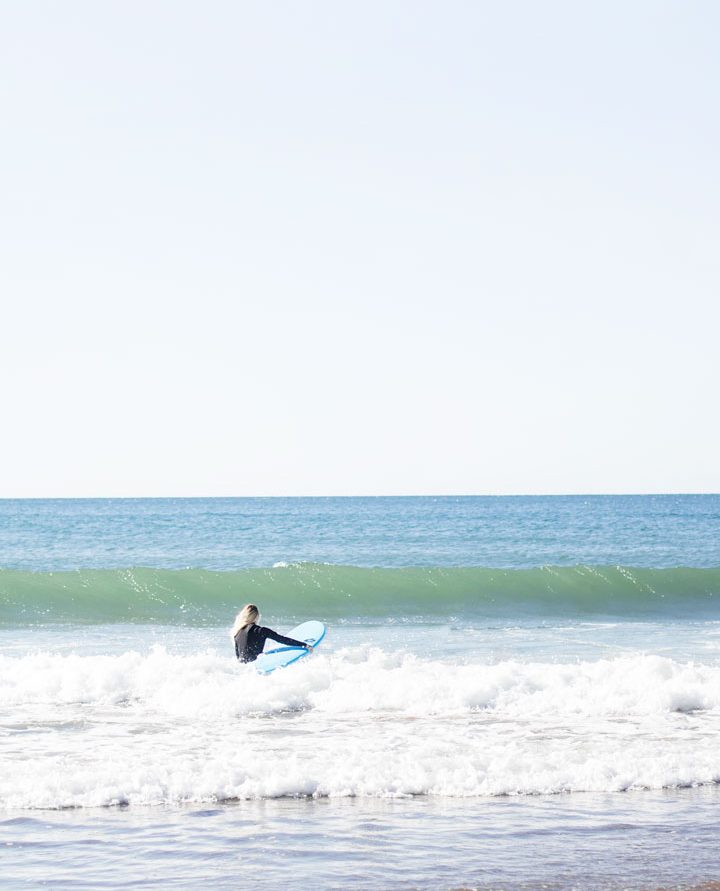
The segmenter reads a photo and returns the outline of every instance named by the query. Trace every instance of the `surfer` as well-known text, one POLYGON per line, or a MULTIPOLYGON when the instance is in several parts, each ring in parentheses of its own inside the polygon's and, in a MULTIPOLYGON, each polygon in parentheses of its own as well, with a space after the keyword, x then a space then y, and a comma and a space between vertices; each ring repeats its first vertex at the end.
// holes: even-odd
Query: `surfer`
POLYGON ((262 653, 266 639, 271 639, 286 646, 304 648, 311 652, 314 648, 310 644, 280 635, 271 629, 259 626, 257 622, 260 617, 258 607, 253 604, 248 604, 237 614, 231 634, 234 640, 236 657, 240 662, 253 662, 262 653))

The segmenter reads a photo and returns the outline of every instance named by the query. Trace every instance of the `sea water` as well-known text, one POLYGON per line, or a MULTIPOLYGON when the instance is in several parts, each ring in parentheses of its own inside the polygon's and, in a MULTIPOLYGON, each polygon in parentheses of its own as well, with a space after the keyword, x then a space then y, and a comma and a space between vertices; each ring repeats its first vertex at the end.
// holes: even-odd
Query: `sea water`
POLYGON ((716 877, 720 866, 711 840, 720 801, 720 496, 618 496, 614 497, 80 500, 0 502, 0 887, 77 887, 234 886, 249 873, 255 886, 273 888, 295 880, 324 888, 686 887, 716 877), (261 606, 263 623, 284 632, 308 617, 326 621, 329 635, 315 655, 265 678, 235 660, 228 629, 238 608, 249 600, 261 606))

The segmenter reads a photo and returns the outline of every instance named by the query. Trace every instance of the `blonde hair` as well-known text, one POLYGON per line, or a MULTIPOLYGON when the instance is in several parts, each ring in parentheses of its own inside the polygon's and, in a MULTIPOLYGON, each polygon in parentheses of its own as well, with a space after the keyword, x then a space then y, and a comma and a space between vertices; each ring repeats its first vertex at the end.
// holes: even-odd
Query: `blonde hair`
POLYGON ((238 632, 247 626, 256 623, 259 618, 259 611, 257 606, 253 604, 246 604, 237 615, 230 635, 234 638, 238 632))

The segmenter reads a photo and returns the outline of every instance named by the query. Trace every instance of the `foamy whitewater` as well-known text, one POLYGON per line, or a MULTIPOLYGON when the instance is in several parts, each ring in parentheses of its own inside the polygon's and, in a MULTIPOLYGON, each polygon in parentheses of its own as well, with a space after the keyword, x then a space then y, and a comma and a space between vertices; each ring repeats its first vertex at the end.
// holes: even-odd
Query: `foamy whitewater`
MULTIPOLYGON (((322 887, 344 887, 351 876, 366 887, 407 887, 408 875, 369 862, 361 882, 345 845, 379 821, 391 835, 400 861, 412 860, 418 886, 454 887, 441 871, 462 859, 491 826, 508 837, 489 841, 483 862, 496 863, 491 877, 477 863, 455 883, 484 887, 496 875, 512 888, 523 884, 500 850, 562 886, 573 887, 588 856, 634 866, 617 839, 582 852, 564 886, 556 865, 545 868, 520 840, 529 827, 547 833, 588 831, 587 820, 632 828, 640 808, 644 828, 662 813, 667 827, 682 813, 700 838, 720 780, 720 497, 665 496, 641 498, 431 499, 316 499, 30 502, 0 502, 0 779, 0 826, 18 858, 39 814, 45 826, 68 837, 68 876, 84 845, 74 837, 79 820, 103 838, 153 831, 164 821, 171 859, 184 856, 171 839, 186 818, 202 836, 209 818, 222 827, 212 835, 220 861, 227 857, 241 821, 249 820, 257 832, 240 853, 247 862, 265 862, 259 884, 273 887, 297 875, 322 887), (261 605, 263 623, 286 633, 299 621, 313 617, 328 623, 327 639, 313 656, 266 677, 235 661, 228 630, 236 609, 249 599, 261 605), (291 853, 313 835, 323 852, 320 865, 291 853), (277 852, 278 823, 303 830, 277 852), (444 852, 434 851, 431 827, 447 833, 444 852), (268 850, 281 860, 266 864, 268 850)), ((707 879, 703 857, 662 859, 662 836, 651 833, 643 850, 657 850, 669 881, 707 879)), ((17 882, 36 881, 43 857, 14 862, 17 882)), ((87 872, 85 885, 110 888, 120 878, 87 872)), ((208 867, 204 880, 225 881, 208 867)))
POLYGON ((215 652, 177 656, 158 646, 149 653, 86 656, 43 653, 0 659, 0 709, 13 716, 6 730, 0 797, 7 808, 28 808, 195 803, 284 796, 468 796, 647 789, 714 783, 720 779, 717 732, 720 728, 720 666, 704 666, 652 655, 636 655, 569 664, 505 661, 494 664, 453 664, 365 647, 344 648, 265 678, 215 652))

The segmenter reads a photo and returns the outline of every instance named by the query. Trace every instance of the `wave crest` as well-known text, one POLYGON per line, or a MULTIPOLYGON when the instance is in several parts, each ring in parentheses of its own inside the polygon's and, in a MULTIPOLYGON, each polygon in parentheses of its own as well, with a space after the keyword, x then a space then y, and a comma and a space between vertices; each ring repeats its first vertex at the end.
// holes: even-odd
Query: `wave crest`
POLYGON ((307 563, 225 572, 198 570, 165 570, 145 568, 118 570, 80 570, 73 572, 28 572, 0 569, 0 622, 6 626, 63 622, 87 623, 148 622, 194 625, 227 624, 237 608, 249 599, 259 603, 267 617, 290 619, 312 615, 328 621, 349 618, 469 617, 620 615, 687 615, 717 616, 720 612, 720 568, 687 568, 654 569, 617 566, 579 566, 505 570, 477 567, 435 568, 371 568, 307 563))

